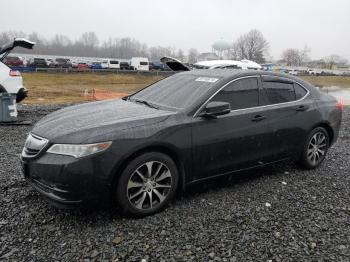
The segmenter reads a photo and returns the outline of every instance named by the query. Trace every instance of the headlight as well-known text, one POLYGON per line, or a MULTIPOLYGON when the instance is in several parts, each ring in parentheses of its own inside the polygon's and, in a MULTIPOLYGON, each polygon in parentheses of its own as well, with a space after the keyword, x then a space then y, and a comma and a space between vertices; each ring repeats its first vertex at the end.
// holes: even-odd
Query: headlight
POLYGON ((104 143, 88 144, 55 144, 50 147, 47 152, 49 153, 56 154, 74 156, 72 157, 78 158, 90 155, 95 153, 100 152, 109 148, 112 143, 113 142, 102 142, 104 143))

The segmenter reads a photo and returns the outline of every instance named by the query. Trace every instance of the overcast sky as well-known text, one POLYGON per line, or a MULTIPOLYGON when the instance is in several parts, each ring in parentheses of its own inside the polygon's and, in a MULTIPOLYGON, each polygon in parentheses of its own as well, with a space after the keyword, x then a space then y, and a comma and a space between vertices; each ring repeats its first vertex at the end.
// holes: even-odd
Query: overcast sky
POLYGON ((350 0, 251 0, 247 1, 237 0, 135 0, 33 0, 12 0, 2 2, 0 21, 0 31, 15 30, 20 30, 26 33, 35 31, 48 38, 58 34, 68 35, 72 39, 76 39, 85 31, 95 31, 101 41, 112 37, 132 37, 151 46, 170 46, 187 50, 192 47, 196 48, 201 52, 210 51, 212 43, 221 39, 231 43, 243 33, 255 28, 261 31, 270 44, 270 54, 276 59, 280 58, 282 51, 287 48, 302 48, 306 45, 311 49, 311 58, 319 58, 332 54, 338 54, 350 60, 350 0))

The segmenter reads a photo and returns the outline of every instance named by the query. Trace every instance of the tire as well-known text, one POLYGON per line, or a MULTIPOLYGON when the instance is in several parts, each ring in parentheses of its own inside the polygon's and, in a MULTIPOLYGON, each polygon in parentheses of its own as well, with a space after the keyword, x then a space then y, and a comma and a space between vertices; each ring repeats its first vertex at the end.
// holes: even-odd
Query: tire
POLYGON ((303 168, 307 169, 314 169, 318 167, 324 160, 328 150, 329 146, 329 135, 327 131, 322 127, 317 127, 312 130, 309 134, 306 139, 301 157, 299 162, 303 168))
POLYGON ((158 212, 167 206, 174 197, 176 193, 179 179, 178 170, 173 160, 168 156, 162 153, 156 152, 148 152, 137 157, 130 162, 122 172, 116 187, 116 198, 118 206, 121 208, 124 215, 128 215, 136 217, 144 217, 158 212))

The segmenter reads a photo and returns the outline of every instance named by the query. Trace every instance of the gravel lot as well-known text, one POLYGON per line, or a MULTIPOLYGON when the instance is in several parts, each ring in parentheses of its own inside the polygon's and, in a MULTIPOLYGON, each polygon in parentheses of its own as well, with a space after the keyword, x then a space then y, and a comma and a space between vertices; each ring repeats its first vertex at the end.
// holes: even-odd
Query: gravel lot
MULTIPOLYGON (((184 196, 178 197, 171 207, 159 214, 141 219, 122 218, 114 208, 63 211, 50 206, 35 192, 28 186, 20 175, 19 156, 26 136, 32 126, 0 126, 0 260, 21 261, 88 261, 92 260, 105 261, 113 260, 120 261, 199 261, 350 261, 350 109, 345 109, 343 117, 343 125, 339 140, 330 151, 324 165, 315 171, 303 171, 291 164, 275 166, 235 175, 228 178, 215 180, 192 187, 184 196)), ((20 118, 35 121, 50 112, 59 108, 58 106, 20 106, 20 118)))

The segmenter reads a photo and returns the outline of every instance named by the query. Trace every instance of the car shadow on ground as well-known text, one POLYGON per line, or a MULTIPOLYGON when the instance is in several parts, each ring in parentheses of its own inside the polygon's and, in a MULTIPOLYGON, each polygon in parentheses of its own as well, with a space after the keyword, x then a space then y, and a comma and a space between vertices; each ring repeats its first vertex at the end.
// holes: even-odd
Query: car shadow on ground
POLYGON ((230 174, 213 178, 196 183, 186 188, 186 192, 180 196, 186 199, 190 199, 196 197, 200 197, 200 195, 207 193, 211 191, 218 191, 226 188, 230 188, 252 182, 252 181, 260 179, 264 177, 270 177, 277 176, 283 174, 288 170, 289 173, 300 169, 293 163, 277 163, 279 164, 268 165, 263 167, 259 167, 247 170, 235 172, 230 174))

